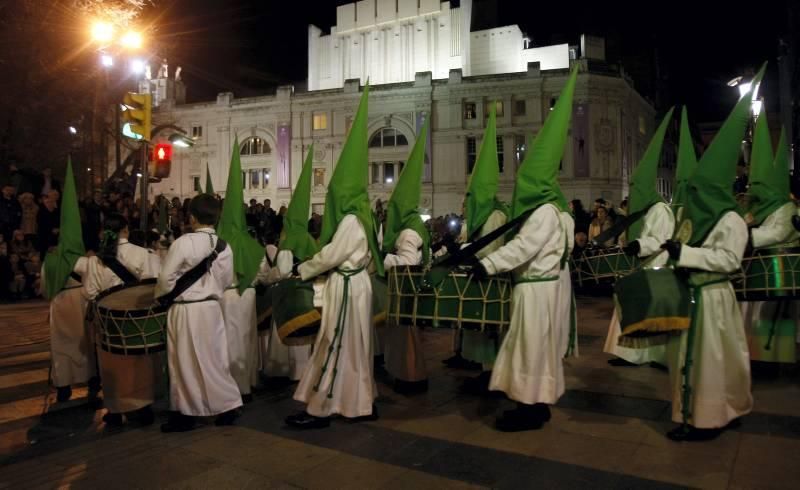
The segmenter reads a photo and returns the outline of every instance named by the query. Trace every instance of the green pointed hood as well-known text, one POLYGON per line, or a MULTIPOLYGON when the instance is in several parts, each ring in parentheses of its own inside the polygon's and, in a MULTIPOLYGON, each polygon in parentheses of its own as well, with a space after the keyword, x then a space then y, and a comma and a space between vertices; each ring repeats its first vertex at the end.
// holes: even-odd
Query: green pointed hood
POLYGON ((788 182, 788 165, 781 168, 777 165, 777 154, 773 156, 770 134, 765 110, 762 109, 755 126, 750 165, 749 210, 753 217, 756 225, 761 224, 771 213, 784 204, 789 201, 788 182))
POLYGON ((224 203, 220 220, 217 226, 217 232, 219 237, 227 242, 233 252, 234 266, 234 271, 237 283, 237 288, 240 294, 251 285, 257 274, 262 260, 265 256, 265 249, 248 233, 245 216, 243 191, 241 183, 241 167, 238 138, 234 142, 224 203))
POLYGON ((368 101, 369 86, 367 82, 364 88, 357 112, 330 181, 326 198, 319 245, 324 246, 330 242, 343 218, 349 214, 355 215, 361 223, 367 236, 370 250, 377 272, 382 276, 384 272, 382 259, 377 239, 377 228, 371 208, 367 189, 368 183, 368 154, 367 135, 368 101))
MULTIPOLYGON (((205 194, 212 195, 216 194, 213 187, 213 183, 210 174, 210 170, 208 164, 207 165, 207 174, 205 190, 205 194)), ((238 147, 237 149, 237 155, 238 153, 238 147)), ((237 140, 238 142, 238 138, 237 136, 237 140)))
POLYGON ((419 234, 423 242, 423 264, 427 264, 430 256, 430 235, 421 218, 418 208, 421 195, 421 187, 428 128, 431 117, 427 117, 414 146, 387 204, 386 211, 386 223, 384 229, 383 248, 385 252, 390 252, 394 249, 397 238, 403 229, 412 229, 419 234))
POLYGON ((308 151, 301 173, 284 217, 279 249, 288 250, 299 260, 303 261, 312 257, 319 249, 316 242, 308 231, 308 223, 311 206, 311 191, 314 148, 312 144, 308 151))
POLYGON ((486 127, 476 161, 474 165, 467 189, 465 208, 467 227, 467 236, 470 240, 483 226, 495 208, 496 196, 499 184, 499 165, 497 153, 496 126, 496 103, 492 103, 486 127))
MULTIPOLYGON (((633 173, 630 182, 629 215, 642 211, 659 202, 663 202, 663 197, 657 192, 657 174, 663 143, 667 128, 672 118, 673 110, 671 107, 654 134, 642 158, 633 173)), ((627 237, 629 241, 637 240, 640 236, 644 223, 644 215, 628 226, 627 237)))
POLYGON ((563 156, 572 110, 572 105, 578 69, 575 65, 558 100, 530 147, 517 173, 517 178, 513 193, 511 218, 515 219, 527 211, 532 210, 544 204, 553 202, 561 208, 564 199, 558 183, 559 165, 563 156))
POLYGON ((77 195, 71 163, 71 159, 68 159, 60 212, 59 238, 57 248, 46 256, 44 264, 45 281, 47 298, 51 299, 63 289, 78 259, 86 253, 82 237, 82 230, 77 195))
POLYGON ((674 190, 672 200, 672 208, 678 218, 678 210, 684 206, 686 202, 687 188, 689 179, 697 167, 697 159, 691 134, 689 127, 687 110, 685 105, 682 110, 678 149, 677 164, 674 190))
POLYGON ((733 194, 732 186, 736 175, 736 168, 741 151, 741 143, 750 118, 752 95, 752 89, 758 86, 763 76, 766 66, 766 62, 753 80, 750 91, 740 99, 701 158, 697 168, 689 179, 686 206, 684 219, 689 221, 691 228, 691 234, 687 243, 691 246, 700 246, 724 213, 737 209, 738 205, 733 194))

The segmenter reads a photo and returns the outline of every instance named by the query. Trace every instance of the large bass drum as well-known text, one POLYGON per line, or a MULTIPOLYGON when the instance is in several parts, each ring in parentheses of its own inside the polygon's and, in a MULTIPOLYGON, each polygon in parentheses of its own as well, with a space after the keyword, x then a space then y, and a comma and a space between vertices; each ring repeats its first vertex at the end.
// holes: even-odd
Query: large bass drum
POLYGON ((738 300, 743 301, 774 301, 782 299, 791 299, 800 297, 800 247, 790 248, 769 248, 757 250, 753 255, 743 258, 741 273, 733 276, 733 284, 738 300))
POLYGON ((574 269, 571 273, 577 282, 578 286, 592 286, 604 284, 613 284, 618 278, 629 274, 638 267, 640 262, 639 258, 627 255, 618 247, 610 248, 588 248, 583 251, 578 259, 574 260, 574 269))
POLYGON ((95 319, 97 327, 97 344, 104 350, 115 354, 130 355, 143 355, 163 351, 166 344, 167 306, 158 305, 155 300, 155 277, 129 286, 121 285, 111 288, 98 296, 95 302, 95 319))

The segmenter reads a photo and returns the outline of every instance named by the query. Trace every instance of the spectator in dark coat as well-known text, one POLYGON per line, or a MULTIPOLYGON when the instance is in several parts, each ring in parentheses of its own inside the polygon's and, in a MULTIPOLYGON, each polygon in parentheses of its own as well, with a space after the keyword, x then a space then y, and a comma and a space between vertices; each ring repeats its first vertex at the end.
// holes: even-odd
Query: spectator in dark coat
POLYGON ((52 192, 43 198, 43 204, 39 209, 37 220, 38 249, 43 260, 49 248, 57 245, 60 222, 60 211, 57 206, 55 193, 52 192))
POLYGON ((5 185, 0 192, 0 234, 3 235, 5 242, 10 242, 14 231, 20 227, 22 216, 22 210, 19 202, 15 196, 15 188, 10 185, 5 185))

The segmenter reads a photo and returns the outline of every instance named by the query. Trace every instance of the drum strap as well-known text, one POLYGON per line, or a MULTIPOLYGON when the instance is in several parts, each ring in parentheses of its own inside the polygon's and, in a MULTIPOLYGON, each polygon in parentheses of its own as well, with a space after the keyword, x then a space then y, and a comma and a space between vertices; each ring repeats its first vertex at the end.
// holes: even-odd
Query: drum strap
POLYGON ((69 277, 70 277, 79 283, 83 282, 82 281, 82 277, 74 271, 70 273, 69 277))
POLYGON ((125 285, 130 285, 139 281, 116 257, 102 258, 102 263, 112 271, 125 285))
POLYGON ((544 282, 555 281, 559 280, 559 276, 538 276, 540 277, 522 278, 513 280, 514 285, 530 283, 535 283, 544 282))
POLYGON ((160 304, 167 306, 175 302, 175 299, 191 287, 207 273, 208 273, 213 263, 217 257, 225 248, 228 244, 219 237, 217 243, 211 253, 192 268, 183 274, 177 281, 173 290, 157 299, 160 304))
POLYGON ((343 338, 343 331, 345 324, 349 292, 350 280, 351 277, 365 270, 365 267, 352 270, 335 269, 335 272, 343 276, 344 283, 343 288, 342 299, 333 338, 330 346, 318 380, 316 384, 313 388, 315 392, 319 391, 320 385, 329 365, 332 356, 335 349, 336 353, 333 368, 333 375, 330 382, 327 398, 332 398, 334 385, 338 372, 338 364, 340 356, 343 338))

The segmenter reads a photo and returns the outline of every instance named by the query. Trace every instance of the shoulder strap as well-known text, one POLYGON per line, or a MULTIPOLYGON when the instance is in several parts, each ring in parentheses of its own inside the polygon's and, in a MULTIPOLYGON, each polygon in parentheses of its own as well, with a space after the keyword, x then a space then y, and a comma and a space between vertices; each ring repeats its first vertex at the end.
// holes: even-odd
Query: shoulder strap
POLYGON ((129 285, 138 282, 138 279, 122 264, 119 261, 116 257, 110 257, 112 258, 102 259, 102 263, 111 270, 116 275, 122 280, 124 284, 129 285))
POLYGON ((210 254, 191 269, 184 273, 177 281, 173 290, 157 299, 160 304, 165 305, 169 305, 174 302, 177 297, 187 290, 199 280, 207 273, 218 256, 225 248, 227 244, 224 240, 218 238, 216 245, 210 254))
POLYGON ((72 271, 69 276, 70 277, 74 280, 78 282, 78 283, 82 283, 82 277, 78 274, 76 272, 72 271))

